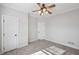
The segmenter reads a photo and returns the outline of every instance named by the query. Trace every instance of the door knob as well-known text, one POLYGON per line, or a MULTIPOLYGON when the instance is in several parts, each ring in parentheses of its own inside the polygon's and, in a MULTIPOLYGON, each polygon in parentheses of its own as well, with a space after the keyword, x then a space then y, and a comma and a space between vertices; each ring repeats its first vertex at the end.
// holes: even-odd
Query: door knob
POLYGON ((16 36, 17 36, 17 34, 13 35, 16 36))

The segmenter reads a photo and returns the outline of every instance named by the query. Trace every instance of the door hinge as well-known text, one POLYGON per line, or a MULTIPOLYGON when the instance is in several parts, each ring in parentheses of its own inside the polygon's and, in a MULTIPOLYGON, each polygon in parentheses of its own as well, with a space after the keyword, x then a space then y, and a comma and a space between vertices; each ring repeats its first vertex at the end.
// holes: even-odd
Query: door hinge
POLYGON ((5 33, 3 33, 3 36, 5 36, 5 33))
POLYGON ((5 22, 4 18, 3 20, 3 24, 5 22))

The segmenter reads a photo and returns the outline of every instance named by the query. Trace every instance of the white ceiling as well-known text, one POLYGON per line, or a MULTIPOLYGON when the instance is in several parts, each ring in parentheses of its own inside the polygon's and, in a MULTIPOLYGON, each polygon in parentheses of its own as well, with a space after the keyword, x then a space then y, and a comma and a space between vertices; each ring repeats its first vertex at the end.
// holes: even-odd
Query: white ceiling
MULTIPOLYGON (((9 7, 22 12, 27 13, 35 14, 36 15, 38 13, 33 13, 32 11, 37 9, 40 8, 36 5, 38 4, 32 3, 5 3, 1 5, 8 7, 9 7)), ((52 11, 54 13, 51 15, 58 14, 68 11, 79 8, 79 3, 55 3, 56 5, 55 9, 54 7, 52 11)))

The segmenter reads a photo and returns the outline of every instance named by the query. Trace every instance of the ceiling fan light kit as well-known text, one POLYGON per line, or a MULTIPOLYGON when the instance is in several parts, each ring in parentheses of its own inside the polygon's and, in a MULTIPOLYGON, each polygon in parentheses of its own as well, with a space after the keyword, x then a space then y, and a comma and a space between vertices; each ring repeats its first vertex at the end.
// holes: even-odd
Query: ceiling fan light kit
POLYGON ((43 12, 47 11, 46 10, 46 8, 43 8, 43 12))
POLYGON ((44 12, 47 14, 48 14, 48 11, 44 12))
POLYGON ((52 14, 52 12, 47 9, 49 9, 55 7, 55 4, 49 5, 51 6, 46 6, 46 4, 42 3, 44 4, 40 3, 37 3, 37 5, 41 8, 38 10, 32 11, 35 12, 39 11, 37 12, 41 15, 52 14))
POLYGON ((41 12, 42 11, 38 11, 39 15, 41 12))
POLYGON ((41 10, 43 11, 39 11, 37 12, 41 15, 45 15, 48 14, 48 11, 45 9, 41 10))

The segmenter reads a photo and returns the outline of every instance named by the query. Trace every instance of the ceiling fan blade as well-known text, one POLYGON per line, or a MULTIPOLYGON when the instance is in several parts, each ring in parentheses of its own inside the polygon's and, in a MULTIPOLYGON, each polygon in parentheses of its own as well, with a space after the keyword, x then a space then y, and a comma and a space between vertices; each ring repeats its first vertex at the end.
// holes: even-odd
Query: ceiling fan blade
POLYGON ((39 3, 36 4, 40 7, 41 7, 41 4, 39 3))
POLYGON ((41 11, 39 10, 33 10, 35 11, 31 11, 34 12, 41 11))
POLYGON ((52 12, 48 11, 49 14, 52 14, 52 12))
POLYGON ((49 6, 47 7, 50 8, 57 6, 54 4, 49 6))

